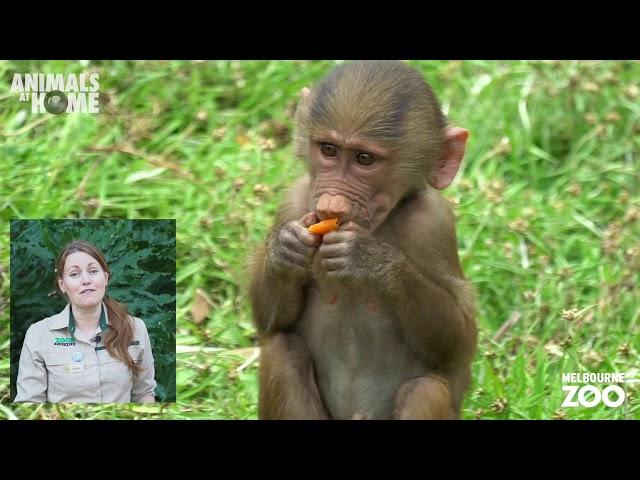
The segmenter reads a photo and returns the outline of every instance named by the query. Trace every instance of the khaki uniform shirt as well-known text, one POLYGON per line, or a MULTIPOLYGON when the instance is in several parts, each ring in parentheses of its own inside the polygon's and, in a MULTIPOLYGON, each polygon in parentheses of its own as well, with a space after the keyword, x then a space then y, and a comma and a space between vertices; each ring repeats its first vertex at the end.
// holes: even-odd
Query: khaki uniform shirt
MULTIPOLYGON (((86 338, 79 332, 75 332, 75 324, 70 318, 71 309, 68 303, 62 312, 37 322, 29 327, 26 334, 20 358, 15 402, 43 402, 116 403, 136 402, 146 395, 153 396, 156 385, 154 377, 154 364, 150 342, 145 323, 141 319, 133 317, 134 325, 133 341, 128 348, 132 358, 142 369, 140 373, 134 375, 126 363, 111 356, 104 347, 101 338, 86 338)), ((108 316, 106 307, 103 302, 103 312, 97 334, 108 327, 108 316)))

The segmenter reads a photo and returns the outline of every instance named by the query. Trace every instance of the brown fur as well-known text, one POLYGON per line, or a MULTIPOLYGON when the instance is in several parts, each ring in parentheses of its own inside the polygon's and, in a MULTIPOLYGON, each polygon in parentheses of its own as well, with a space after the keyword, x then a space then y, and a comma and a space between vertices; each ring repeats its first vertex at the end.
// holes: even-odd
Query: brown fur
POLYGON ((459 418, 463 395, 470 381, 470 365, 477 345, 473 293, 463 274, 458 259, 454 215, 446 201, 430 184, 452 148, 443 148, 445 123, 434 95, 418 73, 399 62, 355 62, 338 68, 301 101, 297 116, 296 153, 309 161, 310 175, 296 182, 280 206, 273 230, 254 258, 250 291, 254 317, 261 340, 260 379, 260 418, 420 418, 459 418), (320 194, 352 203, 353 208, 341 209, 341 228, 319 240, 307 233, 303 220, 314 213, 327 217, 333 213, 327 202, 319 214, 316 208, 320 194), (378 158, 370 171, 352 162, 358 152, 347 143, 354 138, 372 142, 389 152, 387 157, 378 158), (324 159, 314 135, 338 134, 335 155, 324 159))

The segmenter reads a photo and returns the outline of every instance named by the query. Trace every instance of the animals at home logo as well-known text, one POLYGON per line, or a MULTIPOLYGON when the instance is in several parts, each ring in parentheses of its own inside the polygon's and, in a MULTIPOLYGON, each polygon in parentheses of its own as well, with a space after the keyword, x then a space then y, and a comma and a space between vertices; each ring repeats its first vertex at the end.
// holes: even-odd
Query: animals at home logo
POLYGON ((610 408, 615 408, 621 406, 624 402, 626 398, 626 394, 623 388, 617 384, 624 383, 635 383, 640 382, 640 379, 629 379, 625 378, 625 373, 595 373, 585 372, 581 373, 562 373, 562 390, 567 393, 561 407, 582 407, 591 408, 603 403, 610 408), (593 384, 608 384, 602 388, 593 384))
POLYGON ((31 102, 31 112, 36 113, 43 113, 48 112, 55 115, 63 113, 99 113, 99 73, 93 73, 89 75, 83 74, 71 74, 15 73, 12 81, 11 92, 19 94, 19 102, 31 102))

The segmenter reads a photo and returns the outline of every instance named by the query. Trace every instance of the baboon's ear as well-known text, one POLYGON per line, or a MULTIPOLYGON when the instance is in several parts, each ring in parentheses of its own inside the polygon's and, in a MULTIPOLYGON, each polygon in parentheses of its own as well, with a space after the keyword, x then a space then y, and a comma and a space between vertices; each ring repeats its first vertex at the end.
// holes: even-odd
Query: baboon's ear
POLYGON ((296 113, 296 115, 298 118, 307 116, 310 108, 311 98, 311 91, 308 87, 304 87, 301 91, 296 113))
POLYGON ((466 143, 469 136, 469 131, 459 127, 447 127, 445 130, 445 141, 442 156, 439 162, 439 167, 434 173, 434 182, 433 186, 437 189, 444 189, 453 181, 458 171, 465 153, 466 143))

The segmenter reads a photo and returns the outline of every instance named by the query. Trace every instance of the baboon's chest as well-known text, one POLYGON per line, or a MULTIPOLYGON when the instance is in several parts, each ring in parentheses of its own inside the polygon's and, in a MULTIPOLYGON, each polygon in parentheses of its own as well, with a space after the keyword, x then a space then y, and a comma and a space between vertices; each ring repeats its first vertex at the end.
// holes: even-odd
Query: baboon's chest
POLYGON ((373 289, 349 289, 337 286, 316 284, 309 293, 301 324, 303 334, 313 359, 318 385, 323 399, 333 418, 390 418, 393 412, 395 394, 402 383, 413 377, 424 374, 424 367, 400 335, 393 313, 387 310, 373 289))

